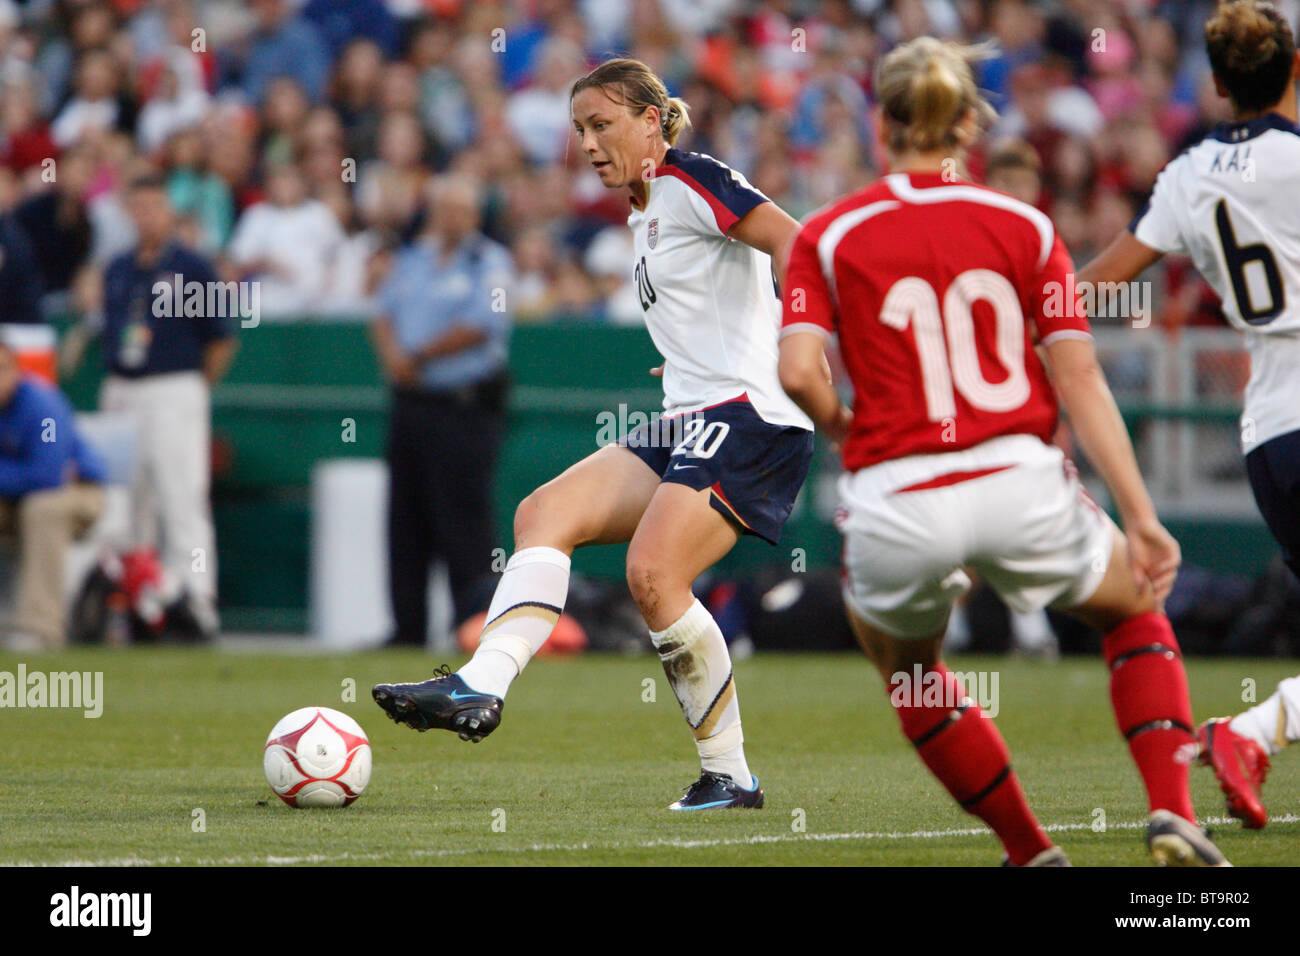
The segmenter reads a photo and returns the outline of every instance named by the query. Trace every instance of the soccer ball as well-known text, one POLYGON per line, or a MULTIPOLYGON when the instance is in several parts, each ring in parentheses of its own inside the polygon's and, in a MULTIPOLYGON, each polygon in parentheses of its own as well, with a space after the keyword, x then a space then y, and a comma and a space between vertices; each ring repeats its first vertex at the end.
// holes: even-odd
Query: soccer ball
POLYGON ((270 732, 264 750, 264 772, 269 785, 283 801, 293 807, 338 807, 350 805, 362 793, 369 781, 372 767, 372 754, 366 735, 358 723, 346 714, 326 707, 308 707, 293 711, 278 722, 270 732))

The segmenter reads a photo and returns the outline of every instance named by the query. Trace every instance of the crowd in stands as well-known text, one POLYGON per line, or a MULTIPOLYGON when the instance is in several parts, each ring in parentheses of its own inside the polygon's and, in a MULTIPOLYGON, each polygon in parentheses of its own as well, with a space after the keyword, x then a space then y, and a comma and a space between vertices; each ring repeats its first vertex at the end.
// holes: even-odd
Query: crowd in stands
MULTIPOLYGON (((572 80, 609 55, 630 55, 649 63, 691 107, 692 125, 678 145, 728 162, 797 217, 883 173, 871 115, 874 65, 893 45, 923 34, 995 44, 978 75, 1000 114, 970 172, 982 178, 991 151, 1025 159, 1038 197, 1081 266, 1133 218, 1164 162, 1227 115, 1208 70, 1200 31, 1214 0, 308 0, 0 0, 0 223, 17 277, 40 282, 7 299, 0 321, 31 321, 38 292, 45 310, 95 310, 98 269, 135 242, 123 195, 130 181, 149 170, 162 171, 186 241, 220 263, 223 278, 259 278, 265 320, 364 318, 398 248, 420 235, 430 214, 428 180, 445 171, 473 176, 483 184, 483 229, 511 251, 518 279, 511 310, 517 322, 588 320, 636 324, 626 198, 603 188, 576 147, 567 110, 572 80)), ((1217 305, 1195 274, 1176 260, 1162 269, 1158 310, 1167 321, 1214 322, 1217 305)), ((1280 3, 1293 21, 1300 3, 1280 3)))

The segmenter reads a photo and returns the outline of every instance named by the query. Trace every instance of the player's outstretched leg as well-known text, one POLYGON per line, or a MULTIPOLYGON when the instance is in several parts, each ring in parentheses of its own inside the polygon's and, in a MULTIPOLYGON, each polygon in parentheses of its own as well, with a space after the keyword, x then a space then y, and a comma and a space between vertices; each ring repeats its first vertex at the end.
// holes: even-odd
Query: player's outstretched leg
POLYGON ((988 718, 938 656, 944 632, 930 638, 912 639, 898 638, 868 624, 850 606, 849 617, 861 645, 881 673, 903 731, 927 767, 963 809, 984 821, 1000 839, 1006 852, 1005 866, 1070 866, 1064 852, 1054 846, 1029 807, 1010 763, 1009 751, 993 720, 988 718), (915 694, 894 692, 900 687, 895 675, 903 675, 910 684, 915 678, 919 664, 922 683, 915 694), (930 688, 936 681, 943 691, 939 696, 930 688))
POLYGON ((1111 559, 1104 576, 1094 595, 1073 611, 1103 632, 1103 654, 1110 672, 1110 696, 1118 728, 1126 741, 1148 795, 1149 812, 1147 842, 1153 859, 1160 865, 1187 866, 1230 866, 1205 832, 1198 827, 1189 789, 1189 770, 1197 749, 1188 685, 1178 643, 1167 617, 1157 608, 1151 586, 1139 592, 1135 583, 1124 535, 1114 529, 1111 559))
POLYGON ((764 794, 746 762, 736 684, 725 639, 709 611, 692 595, 691 586, 697 576, 731 550, 740 532, 709 504, 709 490, 699 491, 678 484, 664 483, 656 493, 628 549, 628 587, 651 630, 651 639, 696 742, 702 774, 669 809, 677 811, 763 807, 764 794))
POLYGON ((455 731, 464 740, 479 742, 499 725, 507 688, 549 637, 560 616, 567 594, 570 565, 569 555, 550 547, 534 547, 516 551, 508 562, 492 600, 474 657, 455 674, 445 673, 420 683, 375 685, 371 695, 392 719, 421 731, 435 728, 455 731))
POLYGON ((659 483, 655 473, 627 449, 609 445, 580 462, 524 499, 515 513, 516 550, 507 564, 488 610, 478 646, 472 659, 454 675, 444 668, 423 683, 375 684, 371 695, 392 719, 420 731, 436 728, 454 731, 464 740, 479 742, 499 726, 507 689, 549 637, 567 599, 571 551, 584 544, 628 541, 659 483))
POLYGON ((1242 820, 1245 828, 1260 829, 1267 823, 1267 813, 1261 799, 1260 791, 1270 768, 1270 758, 1290 742, 1300 739, 1300 676, 1281 680, 1276 691, 1264 701, 1232 718, 1217 718, 1202 724, 1198 731, 1201 763, 1212 767, 1226 797, 1228 813, 1242 820))

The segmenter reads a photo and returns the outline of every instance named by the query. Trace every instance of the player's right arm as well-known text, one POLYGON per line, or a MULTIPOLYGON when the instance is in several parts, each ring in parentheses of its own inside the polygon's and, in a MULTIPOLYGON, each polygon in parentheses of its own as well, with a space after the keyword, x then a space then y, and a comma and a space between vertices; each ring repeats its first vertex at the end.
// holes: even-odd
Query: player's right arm
MULTIPOLYGON (((1160 523, 1139 469, 1129 435, 1097 358, 1087 318, 1072 301, 1064 316, 1046 316, 1043 299, 1035 297, 1034 316, 1053 385, 1080 446, 1111 492, 1127 539, 1136 587, 1140 593, 1149 580, 1157 601, 1163 601, 1171 589, 1181 558, 1179 545, 1160 523)), ((1061 288, 1072 265, 1059 237, 1036 285, 1041 290, 1061 288)))
POLYGON ((1126 229, 1118 235, 1106 249, 1080 270, 1076 278, 1077 287, 1084 288, 1086 283, 1125 283, 1131 281, 1142 272, 1163 257, 1164 253, 1149 247, 1140 241, 1126 229))
POLYGON ((1148 202, 1129 227, 1120 233, 1104 251, 1085 266, 1076 276, 1076 287, 1086 288, 1086 284, 1130 282, 1165 255, 1186 251, 1173 203, 1177 191, 1172 183, 1182 168, 1167 167, 1157 178, 1148 202))

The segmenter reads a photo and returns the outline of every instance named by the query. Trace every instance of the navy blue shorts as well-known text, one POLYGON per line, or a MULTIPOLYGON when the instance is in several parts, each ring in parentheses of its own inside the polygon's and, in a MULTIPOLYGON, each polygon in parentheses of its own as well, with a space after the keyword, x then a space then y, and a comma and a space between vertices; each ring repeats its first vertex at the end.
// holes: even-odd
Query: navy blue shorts
POLYGON ((629 432, 618 444, 628 448, 665 480, 699 490, 711 489, 711 506, 743 529, 776 545, 809 469, 813 452, 813 432, 803 428, 770 424, 762 419, 744 396, 697 412, 656 419, 629 432))
POLYGON ((1300 500, 1300 430, 1278 436, 1265 442, 1247 454, 1245 459, 1249 480, 1260 511, 1268 527, 1281 546, 1286 564, 1300 577, 1300 500))

